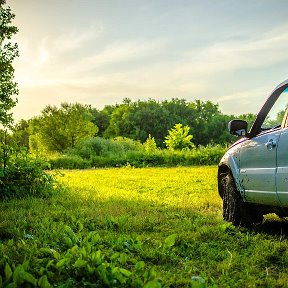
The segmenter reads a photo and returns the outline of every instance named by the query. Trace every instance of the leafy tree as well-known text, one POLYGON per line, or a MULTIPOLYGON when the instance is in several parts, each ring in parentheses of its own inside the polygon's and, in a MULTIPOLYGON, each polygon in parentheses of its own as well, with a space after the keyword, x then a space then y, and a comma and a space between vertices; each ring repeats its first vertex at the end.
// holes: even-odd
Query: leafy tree
POLYGON ((14 19, 15 15, 11 11, 10 7, 5 8, 4 6, 6 2, 5 0, 0 0, 0 123, 4 126, 9 125, 12 121, 12 113, 8 112, 16 105, 16 100, 12 98, 14 95, 18 94, 17 84, 13 81, 14 75, 14 69, 12 65, 13 60, 18 56, 18 48, 17 44, 13 44, 9 41, 14 34, 18 31, 17 27, 11 25, 11 21, 14 19))
POLYGON ((87 105, 62 103, 60 108, 50 105, 46 106, 42 112, 42 115, 31 120, 30 128, 32 132, 31 142, 32 150, 41 150, 40 147, 47 151, 56 152, 63 152, 69 148, 73 148, 78 143, 88 138, 96 135, 99 128, 92 123, 93 117, 91 111, 91 107, 87 105))
POLYGON ((29 138, 30 134, 29 129, 29 121, 27 121, 23 119, 21 119, 14 127, 13 125, 12 132, 13 132, 11 136, 14 145, 15 145, 18 147, 26 147, 28 150, 29 148, 29 138))
POLYGON ((183 124, 177 123, 173 128, 168 131, 168 135, 165 137, 165 141, 164 141, 168 149, 173 151, 175 150, 179 150, 188 149, 194 147, 194 145, 191 141, 193 137, 192 135, 189 135, 189 130, 190 130, 189 126, 183 126, 183 124))
POLYGON ((114 110, 112 106, 105 106, 103 110, 100 111, 95 108, 91 111, 93 116, 93 120, 92 121, 99 129, 98 134, 99 136, 103 136, 104 133, 107 129, 109 125, 110 118, 113 111, 114 110))
MULTIPOLYGON (((188 125, 190 126, 192 135, 193 135, 193 140, 196 145, 201 145, 205 146, 212 142, 216 142, 214 137, 211 133, 210 125, 214 126, 213 123, 217 116, 221 115, 218 104, 214 104, 210 101, 205 102, 200 100, 196 100, 188 104, 191 109, 194 116, 192 120, 188 125)), ((222 132, 220 130, 216 137, 218 137, 222 132)))
POLYGON ((164 147, 164 139, 166 135, 166 131, 177 123, 181 123, 190 127, 195 145, 201 145, 205 146, 210 143, 217 144, 222 144, 230 141, 231 136, 227 131, 227 123, 231 119, 220 112, 218 104, 214 104, 210 101, 204 102, 200 100, 196 100, 193 102, 187 102, 183 99, 174 98, 170 101, 166 100, 161 102, 151 99, 147 101, 142 101, 132 102, 128 99, 124 99, 123 103, 115 106, 110 118, 108 127, 103 135, 106 137, 111 138, 118 136, 122 136, 145 142, 149 134, 153 135, 156 143, 160 147, 164 147))
POLYGON ((127 116, 131 113, 132 109, 132 108, 129 103, 123 103, 119 105, 114 106, 116 107, 115 108, 112 113, 109 121, 109 125, 108 127, 103 134, 104 137, 109 138, 113 138, 118 136, 129 137, 130 137, 133 128, 129 122, 127 118, 127 116))

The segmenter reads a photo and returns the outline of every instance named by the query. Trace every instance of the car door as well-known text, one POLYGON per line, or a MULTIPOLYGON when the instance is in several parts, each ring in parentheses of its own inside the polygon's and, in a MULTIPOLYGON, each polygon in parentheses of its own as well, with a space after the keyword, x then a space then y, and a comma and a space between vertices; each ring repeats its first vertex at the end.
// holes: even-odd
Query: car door
POLYGON ((277 151, 277 163, 276 180, 277 194, 279 199, 282 206, 288 207, 288 127, 284 127, 281 132, 281 134, 279 140, 277 151))
POLYGON ((248 202, 270 205, 279 205, 279 200, 276 191, 276 152, 281 129, 278 128, 258 135, 244 142, 240 154, 240 182, 243 189, 245 200, 248 202))

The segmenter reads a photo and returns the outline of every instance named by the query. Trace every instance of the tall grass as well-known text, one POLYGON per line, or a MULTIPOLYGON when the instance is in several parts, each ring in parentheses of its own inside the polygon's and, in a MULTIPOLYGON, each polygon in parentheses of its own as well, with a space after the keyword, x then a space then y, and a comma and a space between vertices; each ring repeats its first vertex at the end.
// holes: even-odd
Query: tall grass
POLYGON ((136 167, 176 166, 179 165, 183 166, 198 165, 210 165, 217 164, 224 153, 226 148, 222 147, 218 145, 214 146, 200 147, 189 150, 176 151, 172 151, 164 149, 157 149, 149 150, 142 144, 140 142, 125 138, 107 139, 99 137, 95 137, 87 140, 78 145, 74 148, 69 150, 66 155, 59 155, 50 158, 50 161, 52 168, 61 168, 68 169, 79 168, 118 167, 129 165, 136 167))

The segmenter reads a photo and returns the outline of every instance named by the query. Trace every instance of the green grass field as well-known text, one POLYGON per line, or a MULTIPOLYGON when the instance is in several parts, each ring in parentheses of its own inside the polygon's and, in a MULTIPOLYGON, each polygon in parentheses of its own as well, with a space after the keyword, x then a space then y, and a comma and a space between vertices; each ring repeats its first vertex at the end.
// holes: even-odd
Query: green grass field
POLYGON ((262 225, 248 229, 235 227, 222 221, 222 202, 217 193, 217 167, 208 167, 150 168, 136 169, 129 167, 124 168, 70 171, 64 171, 64 177, 60 177, 60 181, 68 188, 58 195, 48 199, 33 198, 18 200, 11 200, 0 203, 0 287, 144 287, 148 288, 159 287, 288 287, 288 224, 270 215, 262 225))

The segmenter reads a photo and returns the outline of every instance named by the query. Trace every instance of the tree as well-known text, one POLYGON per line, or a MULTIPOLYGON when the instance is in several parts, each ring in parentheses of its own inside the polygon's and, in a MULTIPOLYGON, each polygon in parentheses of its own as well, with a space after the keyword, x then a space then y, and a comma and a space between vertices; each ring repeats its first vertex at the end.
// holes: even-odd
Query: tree
POLYGON ((17 124, 13 126, 12 131, 13 132, 11 136, 14 145, 15 145, 18 147, 26 147, 28 150, 29 148, 29 135, 30 137, 29 128, 29 121, 27 121, 23 119, 21 119, 17 124))
POLYGON ((14 76, 14 69, 12 65, 13 60, 19 55, 17 43, 13 44, 9 41, 14 34, 18 31, 17 27, 11 25, 11 21, 15 16, 11 11, 10 7, 5 8, 4 6, 6 2, 5 0, 0 0, 0 123, 4 126, 8 126, 12 121, 12 113, 8 112, 16 105, 17 100, 13 99, 13 96, 18 94, 18 90, 17 85, 13 80, 14 76))
POLYGON ((111 106, 105 106, 103 110, 100 111, 95 108, 92 109, 93 120, 92 121, 99 129, 98 136, 103 136, 103 134, 108 127, 111 116, 113 110, 112 110, 113 108, 110 109, 111 106))
POLYGON ((93 117, 91 112, 92 108, 88 105, 83 105, 78 103, 74 104, 62 103, 60 108, 50 105, 46 106, 42 112, 42 115, 31 120, 30 128, 32 132, 30 138, 30 142, 32 150, 41 150, 40 147, 48 152, 63 152, 69 148, 73 148, 78 143, 88 138, 96 135, 99 128, 92 123, 93 117))
POLYGON ((180 124, 176 124, 173 128, 168 131, 168 135, 165 137, 165 141, 164 141, 168 149, 173 151, 175 150, 179 150, 188 149, 194 147, 194 145, 191 141, 193 137, 192 135, 189 135, 189 130, 190 130, 189 126, 183 126, 183 124, 178 123, 180 124))

